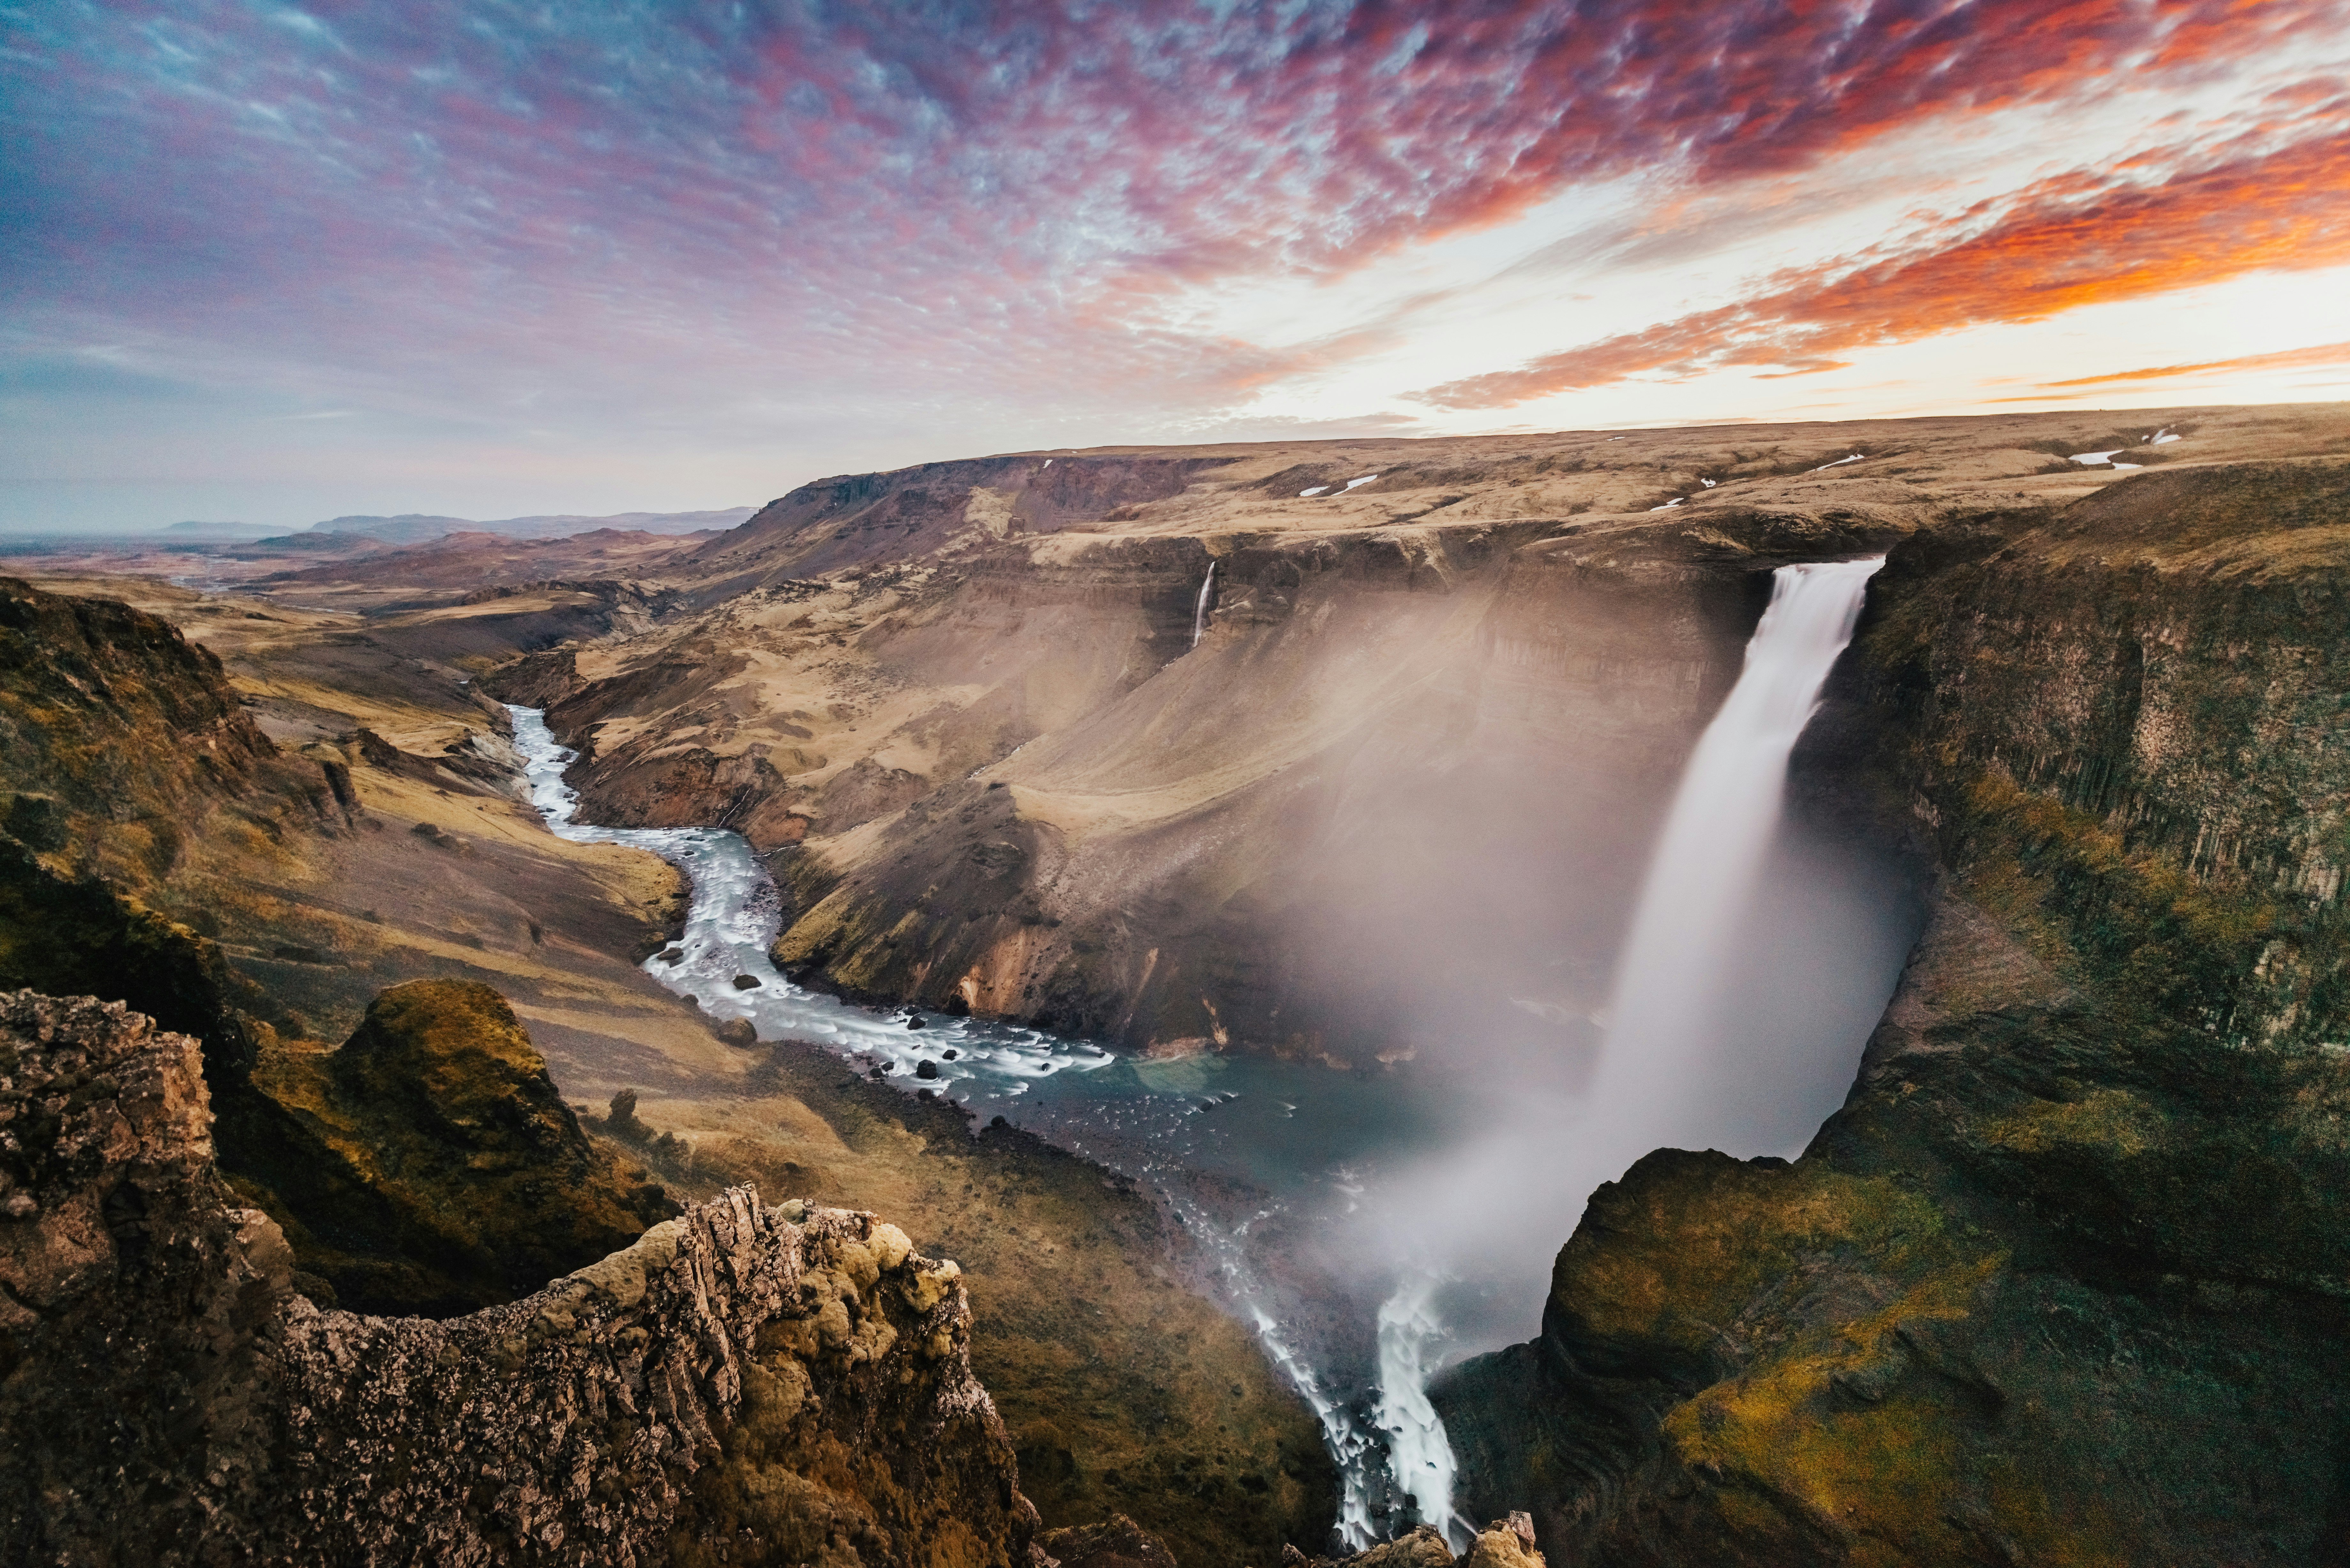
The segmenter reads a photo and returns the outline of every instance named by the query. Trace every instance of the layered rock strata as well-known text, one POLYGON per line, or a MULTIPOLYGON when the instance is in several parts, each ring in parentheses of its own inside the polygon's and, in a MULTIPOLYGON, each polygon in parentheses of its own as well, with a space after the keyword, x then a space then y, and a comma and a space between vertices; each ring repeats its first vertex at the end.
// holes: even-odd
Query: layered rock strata
POLYGON ((954 1264, 915 1255, 902 1232, 868 1214, 764 1203, 736 1189, 522 1301, 442 1323, 323 1311, 292 1290, 290 1251, 266 1216, 236 1204, 213 1171, 198 1045, 116 1005, 15 992, 0 1007, 0 1430, 41 1436, 0 1454, 0 1555, 11 1560, 170 1564, 241 1561, 595 1564, 806 1562, 966 1565, 1024 1562, 1035 1524, 993 1406, 968 1369, 970 1314, 954 1264))
POLYGON ((1877 780, 1934 848, 1936 908, 1844 1108, 1794 1165, 1665 1150, 1599 1191, 1557 1262, 1540 1340, 1462 1366, 1432 1391, 1461 1455, 1472 1507, 1526 1498, 1554 1550, 1611 1564, 2340 1562, 2350 1406, 2337 1372, 2350 1325, 2350 1163, 2342 829, 2350 781, 2350 659, 2339 632, 2350 597, 2350 466, 2334 462, 2144 475, 2050 515, 1949 529, 1893 552, 1839 701, 1877 739, 1877 780))

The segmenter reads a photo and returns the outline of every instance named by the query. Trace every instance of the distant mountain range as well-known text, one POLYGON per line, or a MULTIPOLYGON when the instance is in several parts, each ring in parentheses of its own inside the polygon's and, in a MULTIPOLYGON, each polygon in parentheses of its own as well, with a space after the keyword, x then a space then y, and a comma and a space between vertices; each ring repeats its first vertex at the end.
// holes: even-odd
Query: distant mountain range
POLYGON ((283 531, 271 525, 234 522, 182 521, 167 526, 156 532, 177 538, 225 539, 247 540, 265 537, 283 531))
MULTIPOLYGON (((541 514, 487 521, 427 514, 403 514, 393 516, 346 515, 317 523, 308 533, 362 535, 391 545, 421 543, 462 532, 489 533, 515 537, 560 537, 601 528, 669 535, 730 529, 747 520, 758 508, 743 506, 726 509, 675 513, 634 512, 599 516, 575 514, 541 514)), ((230 526, 179 524, 180 529, 196 526, 230 526)))

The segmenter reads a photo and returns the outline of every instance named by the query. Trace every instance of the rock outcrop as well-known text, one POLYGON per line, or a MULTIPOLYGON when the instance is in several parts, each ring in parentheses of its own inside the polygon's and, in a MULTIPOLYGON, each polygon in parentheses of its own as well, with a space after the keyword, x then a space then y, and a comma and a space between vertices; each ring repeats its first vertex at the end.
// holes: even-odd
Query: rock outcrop
POLYGON ((2050 516, 1947 530, 1897 549, 1875 593, 1838 721, 1873 733, 1887 804, 1909 814, 1939 867, 1934 913, 1842 1110, 1794 1163, 1663 1151, 1599 1192, 1557 1262, 1541 1339, 1460 1367, 1431 1392, 1459 1449, 1472 1507, 1527 1499, 1554 1552, 1615 1564, 2340 1562, 2349 1506, 2350 1399, 2338 1371, 2350 1318, 2350 1151, 2340 1128, 2350 1089, 2343 990, 2350 972, 2340 894, 2350 691, 2350 466, 2335 462, 2144 474, 2050 516))
POLYGON ((1297 1552, 1284 1558, 1284 1568, 1453 1568, 1457 1563, 1462 1568, 1545 1568, 1545 1556, 1538 1549, 1531 1515, 1515 1511, 1475 1534, 1467 1553, 1456 1558, 1443 1533, 1426 1524, 1344 1559, 1308 1559, 1297 1552))
POLYGON ((677 1209, 640 1170, 624 1170, 591 1145, 550 1077, 546 1064, 502 995, 478 981, 416 981, 380 992, 359 1027, 339 1049, 267 1037, 254 1064, 252 1086, 272 1115, 274 1135, 236 1174, 288 1228, 301 1270, 330 1285, 336 1303, 366 1312, 445 1316, 510 1300, 622 1246, 677 1209))
POLYGON ((917 1256, 901 1232, 867 1214, 764 1203, 736 1189, 523 1301, 443 1323, 323 1311, 292 1290, 290 1250, 267 1216, 237 1204, 213 1171, 198 1045, 114 1004, 15 992, 0 999, 0 1556, 9 1561, 172 1564, 234 1562, 632 1564, 783 1562, 971 1565, 1024 1563, 1035 1524, 993 1407, 968 1370, 970 1315, 954 1264, 917 1256))

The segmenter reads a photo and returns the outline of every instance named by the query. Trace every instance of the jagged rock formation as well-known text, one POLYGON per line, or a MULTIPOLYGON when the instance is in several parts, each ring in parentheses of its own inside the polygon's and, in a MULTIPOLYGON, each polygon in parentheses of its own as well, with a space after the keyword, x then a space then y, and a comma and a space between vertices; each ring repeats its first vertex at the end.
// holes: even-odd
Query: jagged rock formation
MULTIPOLYGON (((1313 1559, 1315 1568, 1452 1568, 1457 1562, 1464 1568, 1544 1568, 1545 1557, 1538 1549, 1532 1518, 1523 1511, 1513 1511, 1476 1534, 1467 1553, 1456 1559, 1442 1533, 1427 1525, 1341 1560, 1313 1559)), ((1284 1568, 1307 1568, 1308 1559, 1299 1552, 1284 1559, 1284 1568)))
POLYGON ((273 1113, 273 1136, 238 1176, 287 1227, 301 1269, 330 1285, 335 1303, 367 1312, 443 1316, 515 1298, 550 1278, 617 1250, 677 1210, 641 1170, 623 1171, 591 1146, 504 998, 480 982, 420 980, 381 992, 351 1038, 336 1050, 269 1037, 254 1064, 253 1087, 273 1113))
POLYGON ((2343 990, 2350 967, 2340 893, 2350 692, 2350 466, 2335 462, 2145 474, 2048 516, 1946 530, 1897 549, 1877 588, 1840 721, 1881 737, 1877 765, 1888 804, 1910 814, 1939 867, 1935 911, 1843 1109, 1794 1164, 1660 1151, 1600 1192, 1558 1260, 1541 1339, 1461 1367, 1434 1391, 1479 1507, 1528 1499, 1553 1549, 1615 1564, 2340 1562, 2350 1403, 2338 1372, 2350 1315, 2350 1154, 2340 1131, 2350 1083, 2343 990))
POLYGON ((916 1255, 900 1231, 868 1214, 764 1203, 738 1189, 523 1301, 442 1323, 322 1311, 291 1289, 291 1253, 267 1217, 235 1204, 213 1171, 197 1044, 115 1005, 16 992, 0 999, 0 1555, 12 1562, 626 1564, 787 1562, 975 1566, 1024 1563, 1035 1524, 993 1407, 968 1370, 969 1312, 954 1266, 916 1255))

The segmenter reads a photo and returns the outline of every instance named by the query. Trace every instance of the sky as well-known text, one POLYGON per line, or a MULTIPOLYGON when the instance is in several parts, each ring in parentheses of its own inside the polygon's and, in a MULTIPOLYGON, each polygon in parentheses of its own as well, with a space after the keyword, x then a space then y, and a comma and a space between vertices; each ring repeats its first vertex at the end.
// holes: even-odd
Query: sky
POLYGON ((1442 4, 592 4, 493 0, 308 5, 0 0, 0 529, 154 527, 187 518, 296 525, 343 513, 603 513, 757 504, 817 476, 991 452, 1101 444, 1495 431, 2350 398, 2350 0, 1596 0, 1442 4))

